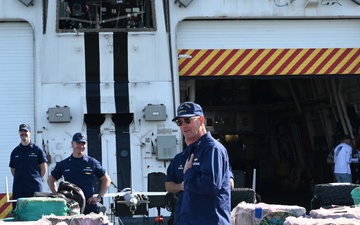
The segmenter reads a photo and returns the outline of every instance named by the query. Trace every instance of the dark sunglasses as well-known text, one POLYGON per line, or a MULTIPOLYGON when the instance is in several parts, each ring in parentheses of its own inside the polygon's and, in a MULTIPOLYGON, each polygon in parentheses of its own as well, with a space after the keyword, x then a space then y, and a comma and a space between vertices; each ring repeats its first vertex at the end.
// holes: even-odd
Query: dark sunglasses
POLYGON ((192 120, 197 119, 195 118, 200 118, 198 117, 186 117, 185 119, 184 117, 182 122, 181 120, 176 120, 175 122, 179 127, 183 125, 183 121, 184 121, 185 124, 190 124, 192 120))

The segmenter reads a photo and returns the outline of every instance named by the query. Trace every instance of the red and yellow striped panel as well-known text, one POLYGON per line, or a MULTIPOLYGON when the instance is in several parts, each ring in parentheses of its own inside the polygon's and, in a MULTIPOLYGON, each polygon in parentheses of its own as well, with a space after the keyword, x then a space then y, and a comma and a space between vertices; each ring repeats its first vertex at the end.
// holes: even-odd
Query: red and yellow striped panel
MULTIPOLYGON (((10 213, 12 209, 12 203, 10 202, 5 201, 7 200, 6 198, 6 194, 0 194, 0 218, 5 218, 10 217, 10 213)), ((12 196, 10 193, 10 200, 12 196)))
POLYGON ((309 48, 307 49, 210 49, 206 50, 192 49, 183 49, 178 51, 179 75, 182 76, 237 76, 260 75, 333 75, 360 74, 360 48, 309 48))

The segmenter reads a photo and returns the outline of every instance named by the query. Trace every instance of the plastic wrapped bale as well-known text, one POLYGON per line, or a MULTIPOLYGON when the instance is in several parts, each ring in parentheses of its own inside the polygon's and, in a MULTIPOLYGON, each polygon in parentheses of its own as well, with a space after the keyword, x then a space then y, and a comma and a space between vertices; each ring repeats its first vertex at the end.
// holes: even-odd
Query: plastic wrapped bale
POLYGON ((21 198, 17 199, 17 205, 15 209, 12 213, 14 217, 14 220, 19 221, 36 221, 40 219, 44 215, 66 216, 69 209, 66 204, 66 200, 62 198, 40 197, 32 197, 28 198, 21 198))
POLYGON ((327 207, 333 205, 342 205, 349 206, 353 205, 353 200, 351 195, 351 191, 355 188, 359 187, 359 185, 358 184, 346 183, 330 183, 326 184, 319 184, 315 185, 313 193, 313 198, 311 201, 311 209, 314 209, 322 207, 327 207))
POLYGON ((354 204, 355 205, 359 205, 360 203, 360 187, 358 187, 354 188, 351 192, 351 194, 354 204))
POLYGON ((339 218, 358 219, 359 221, 360 217, 360 207, 344 206, 336 206, 338 207, 328 208, 323 208, 312 210, 308 213, 311 218, 323 219, 328 218, 334 218, 332 219, 339 218))
POLYGON ((39 221, 45 223, 45 222, 50 225, 59 225, 63 224, 80 225, 100 225, 109 224, 109 220, 107 216, 108 215, 104 215, 101 213, 97 214, 93 213, 91 213, 86 215, 68 216, 55 216, 51 215, 49 216, 45 216, 39 221))
POLYGON ((231 191, 231 209, 235 208, 238 204, 242 202, 251 203, 256 203, 256 194, 254 190, 249 188, 233 188, 235 189, 231 191))
POLYGON ((290 216, 294 216, 298 217, 302 216, 306 213, 306 209, 304 207, 293 205, 281 205, 261 203, 254 204, 250 203, 241 202, 232 210, 231 215, 231 225, 250 225, 254 224, 269 225, 269 224, 274 225, 274 224, 278 225, 283 223, 286 217, 290 216), (255 212, 256 208, 261 208, 261 214, 259 218, 261 224, 255 217, 255 212))
POLYGON ((335 218, 337 219, 331 218, 322 219, 318 218, 310 218, 296 217, 290 216, 286 218, 283 224, 286 225, 360 225, 360 220, 356 219, 342 218, 335 218))

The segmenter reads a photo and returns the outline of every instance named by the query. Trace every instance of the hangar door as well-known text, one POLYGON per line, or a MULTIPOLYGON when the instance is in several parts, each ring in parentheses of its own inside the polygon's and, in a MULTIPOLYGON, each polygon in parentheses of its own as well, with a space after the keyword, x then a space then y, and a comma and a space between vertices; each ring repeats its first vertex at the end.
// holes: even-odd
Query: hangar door
POLYGON ((1 107, 0 116, 0 123, 1 125, 0 134, 2 145, 0 155, 0 164, 4 167, 0 172, 0 183, 4 184, 0 188, 0 193, 5 193, 5 175, 9 181, 9 190, 12 191, 12 175, 11 175, 9 166, 10 153, 20 142, 18 131, 19 124, 24 123, 29 123, 33 130, 32 141, 35 135, 34 128, 34 107, 35 103, 34 96, 34 55, 33 32, 32 28, 28 23, 14 22, 2 22, 0 25, 0 74, 1 78, 0 87, 0 103, 1 107))
MULTIPOLYGON (((299 165, 299 171, 308 170, 315 183, 328 182, 323 179, 331 170, 315 162, 325 162, 327 151, 333 144, 337 144, 336 135, 351 131, 350 122, 355 132, 359 130, 358 124, 342 119, 348 106, 357 109, 360 105, 360 82, 358 78, 360 74, 360 19, 323 19, 321 20, 190 20, 181 22, 177 30, 178 70, 180 78, 180 101, 194 100, 201 104, 206 112, 208 129, 218 138, 225 141, 233 168, 243 170, 251 174, 254 167, 258 169, 259 186, 268 187, 275 184, 293 184, 294 188, 299 188, 301 177, 288 177, 293 165, 299 165), (344 100, 340 104, 336 99, 344 100)), ((354 119, 358 120, 358 115, 354 115, 354 119)))

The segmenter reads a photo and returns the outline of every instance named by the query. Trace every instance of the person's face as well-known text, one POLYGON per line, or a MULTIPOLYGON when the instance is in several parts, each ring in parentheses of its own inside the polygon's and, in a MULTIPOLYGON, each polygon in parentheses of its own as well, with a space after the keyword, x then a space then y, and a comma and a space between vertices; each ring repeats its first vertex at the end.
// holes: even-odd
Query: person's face
POLYGON ((31 132, 26 130, 21 130, 19 131, 19 135, 20 137, 22 142, 26 142, 30 141, 31 132))
POLYGON ((347 139, 345 140, 344 141, 344 142, 351 146, 352 146, 352 140, 351 139, 347 139))
POLYGON ((72 141, 73 155, 75 157, 82 157, 84 154, 84 152, 86 148, 87 143, 85 142, 80 142, 78 143, 74 141, 72 141))
POLYGON ((202 135, 199 135, 200 125, 201 127, 202 121, 202 117, 198 116, 193 116, 195 117, 179 118, 176 122, 176 123, 180 128, 180 129, 186 140, 196 140, 202 135))

